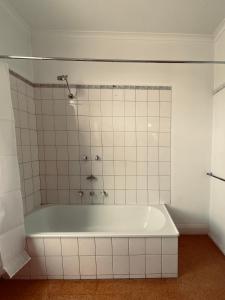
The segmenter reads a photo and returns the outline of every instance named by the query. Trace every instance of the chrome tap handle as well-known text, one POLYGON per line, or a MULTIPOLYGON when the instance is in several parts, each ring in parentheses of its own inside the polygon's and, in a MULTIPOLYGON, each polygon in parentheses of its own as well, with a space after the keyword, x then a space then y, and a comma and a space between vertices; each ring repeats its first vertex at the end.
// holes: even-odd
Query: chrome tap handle
POLYGON ((88 159, 88 158, 85 154, 82 159, 84 160, 82 161, 87 161, 88 159))
POLYGON ((108 195, 108 193, 104 190, 101 192, 102 196, 107 197, 108 195))
POLYGON ((95 158, 96 162, 97 161, 101 160, 100 156, 98 155, 96 155, 95 158))
POLYGON ((83 197, 84 193, 83 191, 78 191, 79 196, 82 197, 83 197))

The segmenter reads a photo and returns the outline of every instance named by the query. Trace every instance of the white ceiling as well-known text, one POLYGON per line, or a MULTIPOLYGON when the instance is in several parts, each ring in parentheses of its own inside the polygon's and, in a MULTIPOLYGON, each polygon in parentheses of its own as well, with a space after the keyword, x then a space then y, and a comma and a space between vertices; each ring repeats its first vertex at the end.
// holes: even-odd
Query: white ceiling
POLYGON ((100 31, 137 32, 168 33, 203 34, 212 34, 225 16, 225 0, 4 0, 14 7, 17 11, 33 29, 42 30, 100 31))

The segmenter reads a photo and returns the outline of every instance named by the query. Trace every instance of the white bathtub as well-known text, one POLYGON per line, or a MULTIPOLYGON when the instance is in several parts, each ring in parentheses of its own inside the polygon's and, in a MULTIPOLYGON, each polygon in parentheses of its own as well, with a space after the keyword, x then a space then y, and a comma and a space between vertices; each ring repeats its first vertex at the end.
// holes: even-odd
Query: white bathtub
POLYGON ((25 218, 25 225, 27 236, 33 237, 42 236, 60 236, 106 237, 141 236, 178 236, 178 231, 164 205, 144 206, 129 206, 83 205, 55 205, 42 208, 32 213, 25 218))
POLYGON ((110 206, 92 205, 84 206, 70 205, 54 206, 56 205, 42 208, 25 217, 25 225, 27 237, 27 250, 31 257, 31 261, 17 276, 18 278, 29 279, 83 279, 128 278, 165 278, 178 276, 178 232, 165 206, 161 205, 149 206, 110 206))

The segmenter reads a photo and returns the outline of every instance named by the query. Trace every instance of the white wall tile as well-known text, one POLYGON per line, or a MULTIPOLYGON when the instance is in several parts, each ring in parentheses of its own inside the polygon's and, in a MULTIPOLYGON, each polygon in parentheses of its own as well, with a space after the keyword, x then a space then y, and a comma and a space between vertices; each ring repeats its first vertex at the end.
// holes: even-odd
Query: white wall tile
POLYGON ((160 191, 160 203, 165 204, 169 204, 171 200, 171 195, 170 191, 160 191))
POLYGON ((169 101, 170 103, 172 95, 172 91, 170 90, 160 90, 160 101, 169 101))
POLYGON ((80 274, 83 275, 96 275, 96 257, 94 256, 90 256, 86 255, 84 256, 80 256, 80 274))
POLYGON ((165 274, 177 274, 178 270, 178 256, 176 255, 162 255, 162 273, 165 274))
POLYGON ((126 200, 126 195, 125 190, 115 190, 115 204, 120 205, 124 205, 126 200))
POLYGON ((108 101, 112 100, 112 89, 106 89, 102 88, 100 91, 101 96, 101 100, 104 101, 108 101))
POLYGON ((136 93, 135 89, 125 89, 124 92, 125 101, 134 101, 136 97, 136 93))
POLYGON ((156 237, 158 238, 151 237, 153 238, 146 238, 146 254, 161 254, 162 250, 161 251, 162 245, 161 238, 156 237))
POLYGON ((171 126, 171 119, 169 118, 163 117, 165 118, 160 118, 160 132, 170 132, 171 126))
POLYGON ((129 205, 136 205, 137 199, 137 191, 135 190, 126 190, 126 204, 129 205))
POLYGON ((133 275, 144 275, 145 273, 145 255, 130 255, 130 274, 133 275))
MULTIPOLYGON (((97 89, 93 88, 94 89, 90 88, 88 92, 89 92, 89 100, 100 100, 100 96, 103 96, 103 91, 100 91, 100 89, 96 88, 97 89)), ((106 93, 105 94, 106 96, 106 93)))
POLYGON ((59 276, 63 275, 62 258, 62 256, 46 256, 46 268, 48 276, 59 276))
MULTIPOLYGON (((78 238, 79 254, 80 255, 95 255, 95 243, 94 238, 78 238)), ((86 275, 90 275, 92 274, 88 274, 86 275)))
POLYGON ((132 255, 138 255, 145 254, 145 238, 129 238, 129 254, 132 255))
POLYGON ((113 273, 113 267, 112 260, 112 256, 98 256, 97 254, 96 258, 97 270, 97 275, 112 275, 113 273))
POLYGON ((160 116, 163 117, 170 117, 171 113, 171 103, 169 102, 160 102, 160 116))
POLYGON ((128 255, 129 251, 128 240, 128 238, 112 238, 113 254, 114 255, 128 255))
POLYGON ((170 176, 160 176, 160 189, 163 190, 170 190, 170 176))
POLYGON ((62 256, 69 256, 67 255, 71 256, 78 255, 78 243, 77 238, 61 238, 62 252, 62 256))
POLYGON ((152 117, 156 117, 160 115, 159 102, 153 101, 155 102, 151 101, 153 102, 148 102, 148 116, 152 117))
POLYGON ((136 101, 147 101, 148 97, 148 90, 146 89, 136 89, 136 101))
POLYGON ((162 259, 161 255, 146 255, 146 274, 161 274, 161 270, 162 268, 161 263, 162 259))
POLYGON ((64 276, 78 276, 80 275, 80 271, 79 258, 78 256, 63 256, 63 272, 64 276))
POLYGON ((121 256, 113 256, 113 271, 114 275, 124 275, 129 274, 129 256, 124 256, 125 255, 121 256))
POLYGON ((148 89, 148 101, 159 101, 160 96, 159 94, 159 90, 153 89, 148 89))
POLYGON ((62 254, 61 245, 61 243, 60 238, 44 238, 45 255, 48 256, 58 256, 62 254))
MULTIPOLYGON (((163 237, 162 240, 162 254, 177 254, 178 252, 178 238, 173 238, 171 237, 167 238, 163 237)), ((172 271, 171 273, 173 273, 172 271)))
MULTIPOLYGON (((96 251, 96 255, 112 255, 112 242, 111 238, 95 238, 96 251)), ((106 272, 105 274, 107 274, 106 272)))

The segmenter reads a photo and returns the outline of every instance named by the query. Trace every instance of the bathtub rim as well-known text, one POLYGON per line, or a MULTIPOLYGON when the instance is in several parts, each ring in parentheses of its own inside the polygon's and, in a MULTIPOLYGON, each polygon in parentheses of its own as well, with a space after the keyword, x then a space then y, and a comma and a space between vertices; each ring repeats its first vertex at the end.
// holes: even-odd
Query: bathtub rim
MULTIPOLYGON (((170 238, 175 237, 179 237, 180 234, 167 208, 167 204, 154 204, 150 205, 127 205, 132 208, 141 207, 153 207, 160 208, 163 212, 165 216, 172 226, 174 233, 172 234, 164 234, 160 233, 156 234, 151 234, 136 232, 124 232, 120 233, 116 232, 49 232, 33 233, 29 234, 25 232, 26 238, 57 238, 55 237, 64 238, 83 238, 81 237, 88 238, 114 238, 119 237, 117 238, 134 237, 143 237, 147 238, 156 237, 166 237, 170 238)), ((50 207, 68 206, 72 206, 76 207, 77 206, 82 207, 84 205, 68 204, 45 204, 36 209, 25 216, 25 218, 31 215, 36 212, 44 209, 50 207)), ((85 205, 86 206, 106 206, 99 204, 94 204, 92 205, 85 205)), ((127 207, 126 205, 116 205, 118 207, 127 207)), ((111 205, 107 205, 107 207, 115 207, 115 205, 111 205)))

